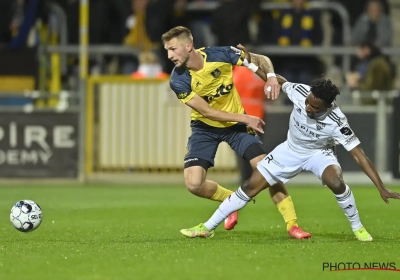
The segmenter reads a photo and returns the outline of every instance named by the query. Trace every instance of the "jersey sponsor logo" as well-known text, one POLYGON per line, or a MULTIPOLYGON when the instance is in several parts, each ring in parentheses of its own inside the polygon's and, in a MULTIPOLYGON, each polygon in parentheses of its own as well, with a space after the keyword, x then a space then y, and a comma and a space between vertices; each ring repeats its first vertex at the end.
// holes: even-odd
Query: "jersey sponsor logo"
POLYGON ((316 124, 317 130, 323 130, 321 129, 325 128, 326 124, 318 121, 317 122, 316 124))
POLYGON ((231 46, 230 48, 232 52, 236 54, 236 55, 240 55, 242 51, 239 49, 235 47, 231 46))
POLYGON ((247 133, 251 135, 257 135, 254 129, 248 126, 246 126, 247 133))
POLYGON ((293 117, 294 125, 294 126, 298 132, 299 132, 306 137, 309 138, 313 139, 314 138, 320 139, 321 135, 317 133, 314 132, 308 128, 304 125, 300 124, 301 123, 294 118, 293 117))
POLYGON ((283 169, 286 167, 274 159, 273 155, 271 154, 270 154, 263 160, 267 160, 267 163, 270 164, 271 162, 276 165, 283 169))
POLYGON ((195 86, 195 90, 199 88, 200 86, 201 88, 201 82, 200 81, 196 81, 195 86))
POLYGON ((322 153, 324 154, 322 155, 329 156, 333 156, 337 157, 336 147, 334 146, 332 147, 331 147, 323 149, 322 153))
POLYGON ((221 71, 219 69, 215 69, 215 70, 211 72, 211 74, 214 78, 218 78, 221 74, 221 71))
POLYGON ((347 126, 343 127, 340 129, 340 131, 341 133, 346 136, 351 136, 353 133, 353 131, 347 126))
POLYGON ((345 141, 344 145, 348 145, 357 140, 358 138, 353 134, 352 136, 345 141))
POLYGON ((187 98, 190 94, 186 92, 182 93, 178 93, 177 95, 178 99, 183 99, 187 98))
POLYGON ((190 158, 184 161, 184 163, 186 163, 194 161, 198 161, 198 158, 190 158))
POLYGON ((210 96, 203 96, 203 99, 208 103, 212 102, 215 99, 228 94, 230 93, 233 87, 233 84, 225 85, 222 84, 216 91, 215 94, 214 94, 210 96))

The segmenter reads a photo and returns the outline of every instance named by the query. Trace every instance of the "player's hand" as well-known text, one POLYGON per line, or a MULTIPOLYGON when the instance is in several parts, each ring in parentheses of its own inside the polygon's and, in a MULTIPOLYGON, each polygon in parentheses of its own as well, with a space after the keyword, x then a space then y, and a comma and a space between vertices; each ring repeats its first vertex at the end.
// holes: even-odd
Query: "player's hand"
POLYGON ((246 117, 245 123, 250 127, 256 131, 262 134, 264 133, 264 131, 262 127, 263 127, 264 124, 265 126, 265 122, 261 119, 255 116, 247 115, 245 115, 246 117))
POLYGON ((237 48, 241 50, 245 53, 245 58, 250 64, 251 60, 251 56, 250 53, 243 45, 239 44, 238 43, 237 48))
POLYGON ((379 189, 379 190, 381 198, 388 204, 389 202, 388 198, 396 199, 400 199, 400 194, 396 192, 390 190, 383 186, 379 189))
POLYGON ((281 86, 278 82, 277 78, 275 77, 269 77, 266 82, 264 88, 264 92, 268 99, 270 99, 274 100, 278 98, 280 92, 281 86))

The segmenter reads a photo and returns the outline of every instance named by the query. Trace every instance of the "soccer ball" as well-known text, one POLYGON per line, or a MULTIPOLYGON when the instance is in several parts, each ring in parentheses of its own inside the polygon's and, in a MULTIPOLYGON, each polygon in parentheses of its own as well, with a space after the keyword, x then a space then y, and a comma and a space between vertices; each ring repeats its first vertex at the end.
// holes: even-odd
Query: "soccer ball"
POLYGON ((10 214, 10 220, 14 227, 18 230, 22 232, 29 232, 34 230, 38 228, 42 221, 42 210, 38 204, 31 200, 19 200, 12 208, 10 214))

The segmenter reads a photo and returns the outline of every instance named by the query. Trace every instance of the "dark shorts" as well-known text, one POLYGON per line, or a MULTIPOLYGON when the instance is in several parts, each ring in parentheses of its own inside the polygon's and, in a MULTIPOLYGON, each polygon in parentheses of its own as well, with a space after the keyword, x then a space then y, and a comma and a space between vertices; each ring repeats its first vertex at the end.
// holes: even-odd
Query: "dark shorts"
POLYGON ((214 158, 215 158, 218 146, 221 142, 225 142, 229 144, 232 149, 240 156, 249 161, 254 158, 265 153, 264 145, 254 130, 241 123, 225 128, 218 128, 209 126, 199 121, 192 121, 191 125, 192 133, 188 140, 187 147, 187 153, 184 159, 184 167, 186 168, 192 166, 201 166, 207 169, 214 166, 214 158))

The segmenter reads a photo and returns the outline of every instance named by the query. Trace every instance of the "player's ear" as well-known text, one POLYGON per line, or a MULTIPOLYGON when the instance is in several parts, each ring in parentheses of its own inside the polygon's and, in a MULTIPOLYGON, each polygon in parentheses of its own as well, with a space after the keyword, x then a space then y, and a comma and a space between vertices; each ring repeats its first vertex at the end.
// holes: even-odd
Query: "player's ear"
POLYGON ((188 52, 192 51, 194 47, 193 44, 193 42, 189 41, 186 43, 186 48, 188 52))

